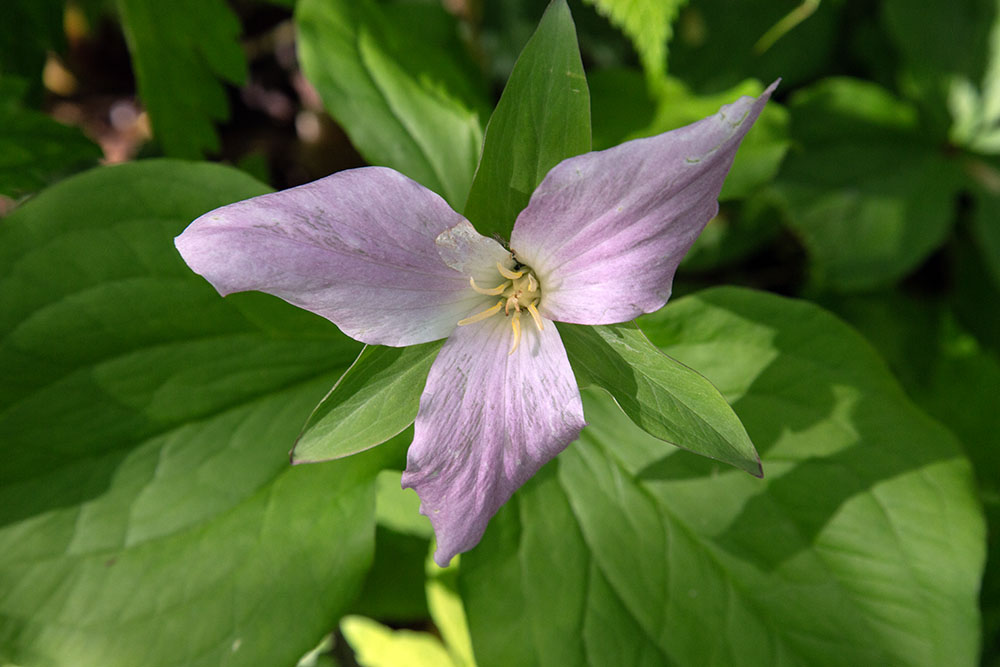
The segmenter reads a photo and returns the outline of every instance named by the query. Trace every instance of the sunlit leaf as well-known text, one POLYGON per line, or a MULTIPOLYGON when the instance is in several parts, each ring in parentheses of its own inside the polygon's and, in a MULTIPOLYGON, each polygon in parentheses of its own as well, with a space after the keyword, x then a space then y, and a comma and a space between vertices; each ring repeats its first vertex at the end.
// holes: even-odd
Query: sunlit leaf
POLYGON ((595 385, 606 390, 630 419, 649 434, 695 453, 722 461, 758 476, 762 474, 759 458, 743 426, 721 394, 700 374, 664 354, 652 344, 634 324, 595 326, 560 324, 559 330, 580 386, 595 385))
POLYGON ((361 347, 324 320, 265 295, 247 294, 223 298, 184 265, 171 241, 194 217, 221 204, 264 193, 268 188, 235 170, 207 164, 154 161, 90 171, 45 191, 6 218, 0 228, 0 451, 0 657, 15 664, 92 666, 145 665, 292 664, 326 634, 357 593, 372 557, 374 477, 388 448, 335 464, 289 467, 286 451, 309 411, 361 347))
POLYGON ((917 409, 897 386, 880 359, 857 333, 815 306, 744 290, 718 289, 681 299, 641 322, 655 344, 702 372, 730 399, 762 455, 767 475, 762 481, 683 452, 663 457, 662 444, 635 427, 599 394, 586 396, 589 425, 580 438, 539 474, 494 519, 479 547, 463 557, 461 584, 479 665, 649 664, 744 665, 975 664, 978 657, 978 591, 984 556, 984 528, 969 465, 952 434, 917 409))
POLYGON ((347 616, 341 622, 341 630, 348 642, 354 650, 356 659, 361 667, 396 667, 402 665, 414 667, 449 667, 455 665, 440 640, 432 634, 407 630, 394 630, 371 619, 359 616, 347 616))

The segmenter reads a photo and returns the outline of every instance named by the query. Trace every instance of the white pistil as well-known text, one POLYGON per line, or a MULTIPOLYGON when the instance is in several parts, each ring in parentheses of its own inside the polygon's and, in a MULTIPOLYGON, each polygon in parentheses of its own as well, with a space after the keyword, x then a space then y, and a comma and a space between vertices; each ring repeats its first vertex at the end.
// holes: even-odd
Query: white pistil
POLYGON ((521 312, 527 310, 538 330, 543 330, 544 323, 537 307, 541 298, 540 284, 530 268, 523 266, 517 270, 509 269, 498 261, 496 267, 498 272, 505 280, 494 288, 479 287, 474 278, 470 277, 470 285, 475 292, 488 296, 499 296, 500 298, 492 307, 459 321, 457 325, 461 326, 484 320, 497 314, 503 309, 505 316, 509 317, 513 334, 513 339, 509 354, 513 354, 519 346, 521 335, 521 312))

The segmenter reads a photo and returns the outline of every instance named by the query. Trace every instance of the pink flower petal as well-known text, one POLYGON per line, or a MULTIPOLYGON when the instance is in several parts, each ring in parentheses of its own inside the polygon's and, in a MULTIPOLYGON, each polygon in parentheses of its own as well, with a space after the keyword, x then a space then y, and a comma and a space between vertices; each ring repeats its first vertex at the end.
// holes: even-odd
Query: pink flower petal
POLYGON ((542 299, 538 309, 545 317, 559 321, 586 324, 606 324, 627 321, 663 306, 669 298, 675 269, 709 220, 718 212, 718 196, 740 143, 776 87, 776 81, 757 100, 745 96, 702 121, 653 137, 631 141, 616 147, 564 160, 547 174, 514 224, 510 243, 519 261, 532 267, 541 284, 542 299))
POLYGON ((436 562, 444 567, 455 554, 473 548, 479 541, 491 517, 537 470, 575 440, 585 424, 579 390, 555 325, 548 321, 540 333, 528 316, 522 317, 522 338, 516 352, 508 354, 513 339, 509 319, 501 314, 475 324, 458 328, 445 344, 430 371, 415 424, 415 433, 402 483, 405 488, 415 488, 422 501, 421 512, 430 518, 437 538, 436 562))
MULTIPOLYGON (((406 346, 446 337, 459 321, 481 306, 484 298, 469 288, 469 277, 444 263, 435 239, 456 225, 469 224, 436 194, 392 169, 372 167, 341 172, 302 186, 225 206, 199 217, 174 242, 189 267, 209 280, 222 295, 251 289, 270 293, 333 321, 350 337, 371 344, 406 346)), ((492 242, 504 257, 503 248, 492 242)))

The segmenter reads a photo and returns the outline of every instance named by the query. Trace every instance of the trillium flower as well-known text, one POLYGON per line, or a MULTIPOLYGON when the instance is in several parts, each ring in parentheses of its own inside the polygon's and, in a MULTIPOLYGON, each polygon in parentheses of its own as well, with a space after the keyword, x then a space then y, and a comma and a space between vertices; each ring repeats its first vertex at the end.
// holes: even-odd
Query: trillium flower
POLYGON ((585 423, 579 390, 555 322, 595 325, 625 322, 663 307, 670 295, 673 276, 682 258, 718 208, 717 198, 739 145, 773 91, 774 84, 758 99, 744 97, 709 118, 670 132, 563 160, 544 177, 513 226, 509 247, 479 233, 435 193, 390 168, 370 167, 344 171, 302 186, 225 206, 199 217, 175 241, 187 265, 210 281, 222 295, 247 290, 264 291, 329 319, 351 338, 372 345, 406 346, 447 338, 430 370, 421 399, 402 484, 417 491, 437 537, 436 561, 444 567, 454 555, 477 545, 491 517, 522 484, 577 437, 585 423))

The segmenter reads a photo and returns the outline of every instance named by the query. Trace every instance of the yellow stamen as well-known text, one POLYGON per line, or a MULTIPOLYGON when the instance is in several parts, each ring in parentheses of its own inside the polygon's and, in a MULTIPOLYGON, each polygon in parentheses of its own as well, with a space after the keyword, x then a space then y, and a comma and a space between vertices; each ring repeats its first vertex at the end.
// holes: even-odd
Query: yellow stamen
POLYGON ((529 273, 528 276, 528 291, 533 292, 537 291, 539 286, 537 281, 533 274, 529 273))
POLYGON ((470 277, 470 286, 478 293, 493 296, 499 295, 510 285, 510 281, 506 281, 494 288, 482 288, 477 285, 473 277, 470 277))
POLYGON ((498 313, 501 308, 505 303, 505 299, 500 299, 495 305, 486 310, 459 321, 456 325, 462 326, 474 323, 488 318, 498 313))
POLYGON ((538 330, 541 331, 544 329, 543 322, 539 313, 536 307, 537 300, 531 303, 526 307, 531 316, 538 330))
POLYGON ((520 318, 520 312, 516 311, 511 318, 511 324, 514 336, 512 345, 508 355, 513 354, 519 345, 521 335, 520 318))
POLYGON ((499 273, 504 277, 510 280, 515 280, 519 278, 523 275, 524 271, 513 271, 505 267, 499 262, 497 262, 496 265, 499 273))

